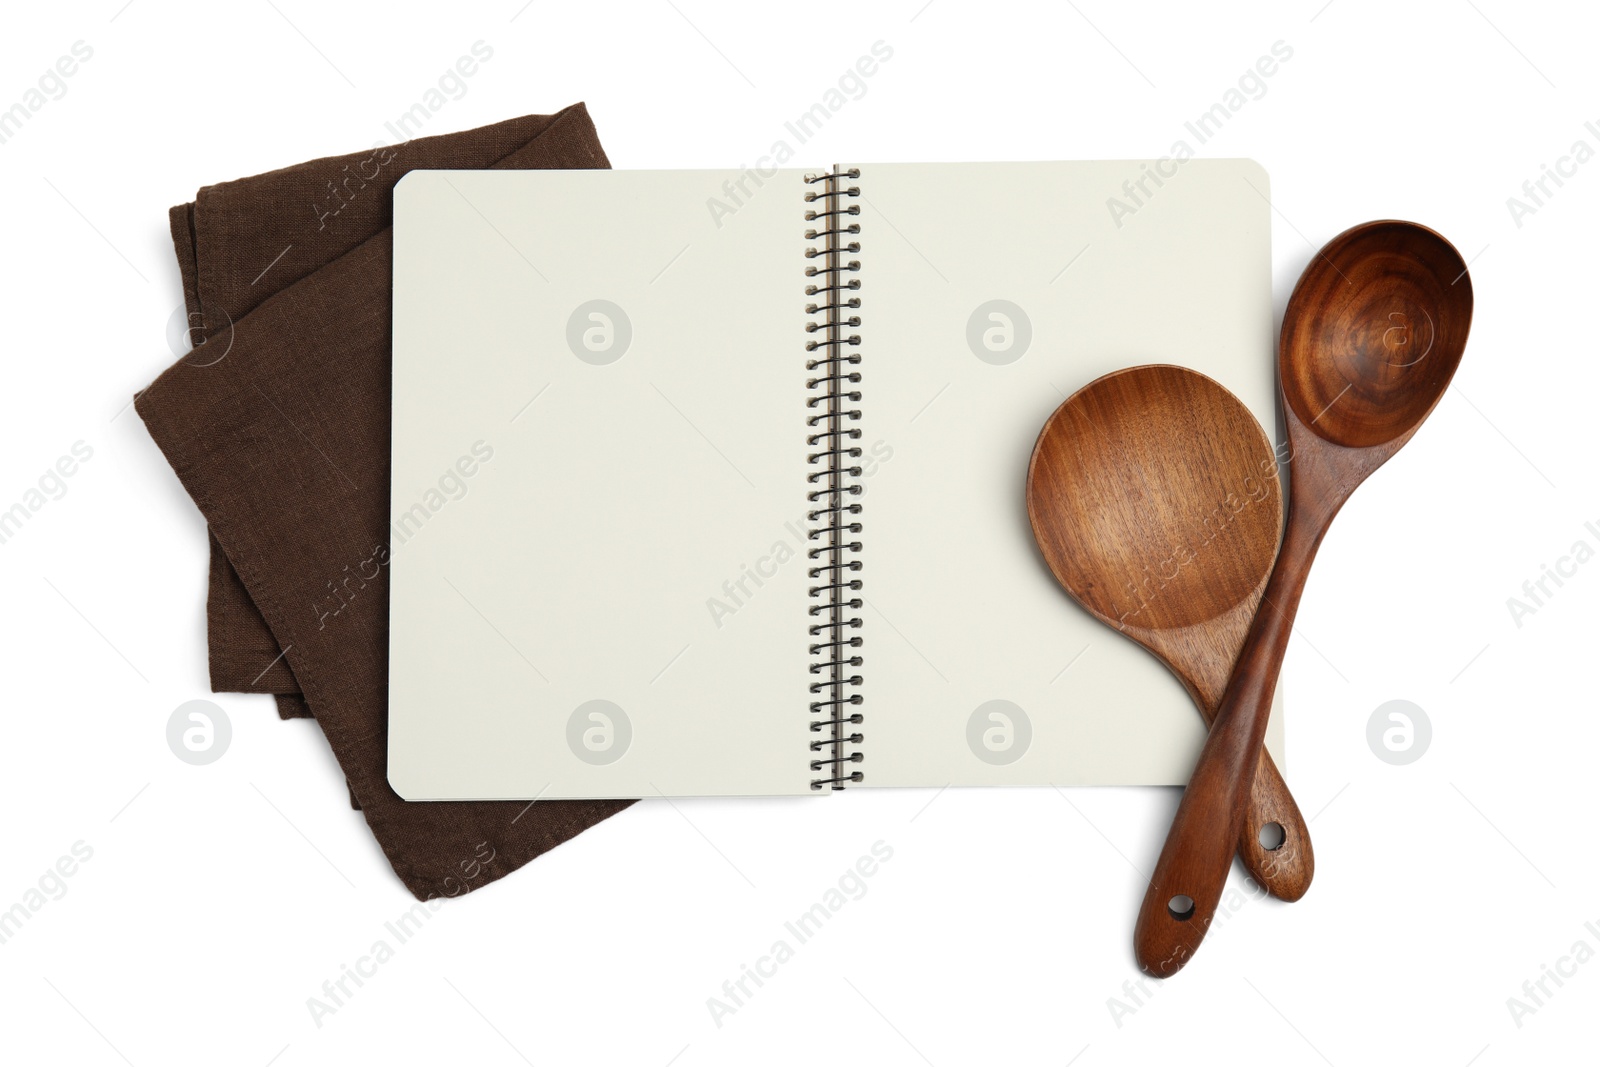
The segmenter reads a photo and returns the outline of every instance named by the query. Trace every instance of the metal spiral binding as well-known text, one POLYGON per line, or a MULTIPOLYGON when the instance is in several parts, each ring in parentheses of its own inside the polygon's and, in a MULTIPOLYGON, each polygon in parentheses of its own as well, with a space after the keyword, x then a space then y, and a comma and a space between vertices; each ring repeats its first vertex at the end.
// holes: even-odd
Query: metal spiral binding
POLYGON ((847 257, 859 251, 860 205, 848 201, 860 196, 860 188, 847 183, 860 177, 858 168, 807 176, 806 240, 820 243, 806 249, 807 267, 807 314, 819 317, 806 323, 807 334, 822 335, 807 342, 809 381, 808 462, 815 468, 806 480, 811 484, 808 539, 817 543, 807 551, 812 579, 810 617, 824 620, 810 625, 810 674, 823 676, 810 685, 811 732, 821 735, 810 742, 812 790, 837 789, 863 781, 863 771, 845 769, 863 761, 861 732, 845 730, 864 722, 860 712, 862 676, 850 672, 862 665, 862 636, 846 633, 861 628, 861 580, 860 541, 852 539, 861 532, 861 503, 846 500, 861 493, 862 468, 851 461, 861 458, 861 429, 845 425, 860 420, 860 336, 847 331, 860 325, 860 300, 859 261, 847 257))

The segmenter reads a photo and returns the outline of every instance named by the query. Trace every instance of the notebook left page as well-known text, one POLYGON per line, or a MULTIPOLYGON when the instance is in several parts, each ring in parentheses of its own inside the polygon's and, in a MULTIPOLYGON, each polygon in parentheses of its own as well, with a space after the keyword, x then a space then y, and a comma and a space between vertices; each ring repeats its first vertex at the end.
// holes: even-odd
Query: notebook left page
POLYGON ((407 800, 810 794, 806 544, 804 186, 801 171, 782 171, 757 183, 737 171, 413 171, 395 190, 392 523, 380 564, 391 569, 389 783, 407 800))

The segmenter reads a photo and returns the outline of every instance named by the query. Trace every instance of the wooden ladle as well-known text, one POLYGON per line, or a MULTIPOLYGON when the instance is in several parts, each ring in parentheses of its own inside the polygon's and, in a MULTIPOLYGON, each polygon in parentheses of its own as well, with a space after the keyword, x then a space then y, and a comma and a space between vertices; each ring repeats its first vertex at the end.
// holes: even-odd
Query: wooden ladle
POLYGON ((1281 399, 1290 447, 1290 496, 1285 534, 1273 572, 1156 866, 1135 930, 1135 952, 1142 970, 1161 978, 1184 966, 1203 939, 1221 895, 1246 806, 1274 692, 1299 600, 1316 550, 1336 514, 1357 486, 1409 440, 1440 399, 1460 362, 1470 327, 1473 298, 1466 265, 1453 245, 1432 230, 1406 221, 1378 221, 1355 227, 1331 240, 1302 274, 1286 308, 1278 356, 1281 399))
MULTIPOLYGON (((1273 446, 1249 409, 1224 387, 1201 373, 1177 366, 1153 365, 1121 370, 1097 379, 1070 397, 1046 420, 1029 464, 1026 497, 1034 537, 1053 574, 1069 594, 1093 615, 1149 650, 1177 676, 1209 725, 1219 703, 1274 562, 1281 530, 1282 500, 1273 446)), ((1314 858, 1304 820, 1271 757, 1262 748, 1236 849, 1247 871, 1272 895, 1292 902, 1304 894, 1313 876, 1314 858)))

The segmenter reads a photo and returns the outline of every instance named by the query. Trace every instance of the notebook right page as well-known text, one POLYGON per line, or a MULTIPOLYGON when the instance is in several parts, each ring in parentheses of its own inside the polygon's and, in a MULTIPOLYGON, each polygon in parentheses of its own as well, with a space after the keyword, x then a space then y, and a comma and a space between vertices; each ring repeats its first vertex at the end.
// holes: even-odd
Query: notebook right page
MULTIPOLYGON (((1204 724, 1183 688, 1156 658, 1080 609, 1057 585, 1034 544, 1023 497, 1028 460, 1042 423, 1066 397, 1101 374, 1141 363, 1176 363, 1207 373, 1237 394, 1276 440, 1268 186, 1266 172, 1249 160, 859 165, 862 392, 862 665, 864 785, 1184 784, 1204 739, 1204 724)), ((1269 727, 1268 746, 1282 765, 1282 706, 1269 727)))

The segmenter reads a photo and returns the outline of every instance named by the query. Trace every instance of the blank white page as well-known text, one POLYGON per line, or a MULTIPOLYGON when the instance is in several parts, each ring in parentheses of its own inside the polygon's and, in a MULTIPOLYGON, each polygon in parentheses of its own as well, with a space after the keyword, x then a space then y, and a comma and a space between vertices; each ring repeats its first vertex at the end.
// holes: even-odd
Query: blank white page
MULTIPOLYGON (((863 392, 863 668, 866 785, 1185 783, 1204 739, 1204 725, 1183 688, 1149 653, 1091 617, 1059 588, 1034 544, 1025 509, 1024 481, 1035 438, 1048 416, 1069 394, 1104 373, 1141 363, 1168 362, 1198 368, 1235 392, 1271 433, 1275 409, 1267 175, 1243 160, 1163 162, 1163 185, 1146 175, 1157 163, 1107 162, 860 165, 863 392), (1112 196, 1133 210, 1113 214, 1112 196)), ((1268 744, 1281 762, 1282 715, 1274 713, 1268 744)))
POLYGON ((803 182, 799 171, 780 172, 719 220, 706 207, 740 172, 412 172, 395 190, 394 356, 389 783, 410 800, 810 793, 806 573, 802 545, 806 504, 803 182))

